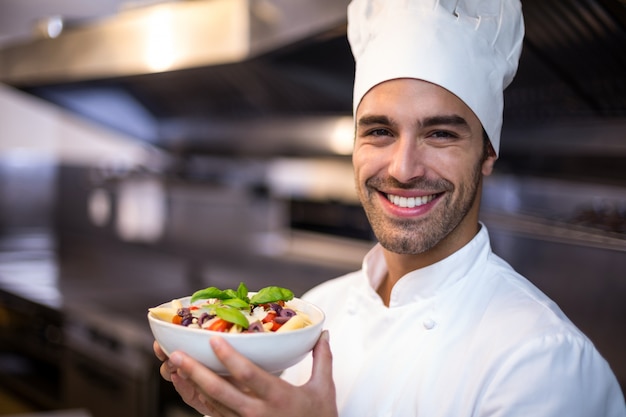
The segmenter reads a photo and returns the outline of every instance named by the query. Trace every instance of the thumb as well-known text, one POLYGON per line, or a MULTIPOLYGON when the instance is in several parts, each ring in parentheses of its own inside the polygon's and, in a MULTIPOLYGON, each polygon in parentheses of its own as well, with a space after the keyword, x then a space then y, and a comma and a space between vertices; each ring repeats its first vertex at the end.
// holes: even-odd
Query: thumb
POLYGON ((332 384, 332 354, 329 342, 329 334, 328 330, 324 330, 321 334, 317 342, 312 351, 313 359, 311 382, 317 382, 325 385, 332 384))
POLYGON ((311 406, 315 410, 315 415, 322 416, 331 416, 338 417, 335 386, 332 373, 332 355, 329 342, 329 334, 327 330, 324 330, 321 335, 313 350, 313 358, 312 375, 310 380, 306 385, 310 394, 309 398, 313 400, 311 406))

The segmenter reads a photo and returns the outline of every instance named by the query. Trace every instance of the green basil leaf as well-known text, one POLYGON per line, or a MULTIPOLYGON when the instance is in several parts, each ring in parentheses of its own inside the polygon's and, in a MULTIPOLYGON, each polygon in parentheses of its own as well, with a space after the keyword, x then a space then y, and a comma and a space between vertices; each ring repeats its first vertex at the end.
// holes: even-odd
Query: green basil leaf
POLYGON ((246 317, 241 311, 235 308, 225 307, 216 307, 215 311, 216 315, 224 320, 229 322, 240 326, 245 329, 247 329, 249 325, 248 319, 246 317))
POLYGON ((250 304, 246 301, 239 298, 232 298, 230 299, 222 300, 221 304, 240 309, 246 309, 250 307, 250 304))
POLYGON ((238 298, 238 295, 236 291, 232 289, 226 289, 222 292, 224 292, 225 298, 222 299, 238 298))
POLYGON ((210 299, 214 298, 219 299, 224 299, 224 292, 216 287, 209 287, 203 290, 199 290, 192 294, 190 301, 192 303, 198 300, 205 299, 210 299))
POLYGON ((244 283, 242 282, 241 281, 237 290, 237 298, 247 301, 249 301, 248 294, 248 289, 244 283))
POLYGON ((254 295, 250 299, 250 303, 256 305, 269 303, 279 301, 288 301, 294 298, 294 293, 290 290, 285 288, 273 286, 269 286, 271 287, 266 287, 260 290, 254 295))

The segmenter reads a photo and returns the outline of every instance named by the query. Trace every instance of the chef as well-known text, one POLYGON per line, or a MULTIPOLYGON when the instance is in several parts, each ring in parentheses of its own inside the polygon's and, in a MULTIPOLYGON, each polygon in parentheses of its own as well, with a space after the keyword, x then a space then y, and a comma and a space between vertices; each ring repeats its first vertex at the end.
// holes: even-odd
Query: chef
POLYGON ((326 329, 311 356, 278 377, 264 373, 230 348, 223 340, 212 339, 212 347, 234 376, 224 380, 179 351, 166 358, 156 345, 165 378, 173 381, 182 398, 202 413, 217 416, 459 417, 463 416, 576 417, 625 417, 624 398, 612 370, 587 337, 571 323, 555 303, 491 251, 488 229, 478 220, 482 180, 492 172, 499 150, 504 90, 515 76, 524 35, 520 0, 353 0, 348 9, 348 36, 356 64, 354 91, 355 135, 353 161, 357 192, 378 242, 366 256, 359 271, 323 283, 303 296, 326 311, 326 329))

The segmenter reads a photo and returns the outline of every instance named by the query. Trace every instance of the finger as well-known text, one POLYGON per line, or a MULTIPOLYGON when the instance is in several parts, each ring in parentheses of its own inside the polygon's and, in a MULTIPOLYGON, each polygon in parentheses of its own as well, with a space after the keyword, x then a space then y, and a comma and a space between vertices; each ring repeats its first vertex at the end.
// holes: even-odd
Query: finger
POLYGON ((162 361, 166 361, 168 358, 167 356, 160 346, 156 340, 153 343, 153 349, 155 354, 158 359, 162 361))
POLYGON ((252 396, 256 396, 256 394, 247 386, 231 376, 224 376, 223 378, 243 393, 252 396))
POLYGON ((234 409, 250 399, 250 398, 224 379, 197 361, 181 352, 173 352, 169 359, 177 368, 177 375, 194 383, 202 394, 209 399, 221 404, 228 409, 234 409))
POLYGON ((163 363, 162 363, 160 367, 160 373, 163 378, 167 381, 171 382, 172 380, 172 372, 170 367, 167 361, 163 363))
POLYGON ((190 405, 195 405, 193 404, 198 396, 195 384, 184 376, 174 373, 172 376, 172 382, 176 390, 184 401, 190 405))
POLYGON ((312 384, 321 384, 322 386, 329 387, 333 385, 332 366, 332 354, 329 342, 329 334, 328 330, 324 330, 320 336, 320 337, 313 349, 313 358, 312 375, 310 380, 312 384))
POLYGON ((252 393, 259 398, 267 398, 270 391, 278 378, 265 371, 253 363, 234 349, 230 344, 220 337, 213 337, 210 341, 211 346, 216 356, 224 365, 231 375, 235 385, 243 392, 252 393))
POLYGON ((200 413, 205 415, 209 415, 213 417, 223 417, 223 414, 219 413, 216 407, 213 406, 210 400, 202 396, 198 388, 193 381, 184 378, 177 374, 172 374, 172 382, 174 387, 184 402, 195 409, 200 413))

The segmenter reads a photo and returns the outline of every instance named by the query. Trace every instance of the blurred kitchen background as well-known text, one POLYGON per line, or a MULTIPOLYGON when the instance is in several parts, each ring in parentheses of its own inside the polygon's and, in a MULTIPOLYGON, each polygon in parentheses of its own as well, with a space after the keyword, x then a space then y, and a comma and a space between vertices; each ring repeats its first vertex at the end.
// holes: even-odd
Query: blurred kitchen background
MULTIPOLYGON (((64 416, 171 417, 192 415, 159 375, 146 316, 147 308, 210 285, 233 288, 242 280, 253 290, 272 284, 290 287, 299 295, 317 283, 358 268, 363 255, 375 242, 354 194, 350 160, 352 136, 351 102, 353 63, 346 38, 346 0, 216 0, 158 1, 0 0, 0 415, 68 410, 64 416)), ((528 34, 518 76, 506 93, 505 126, 496 174, 485 184, 482 218, 492 234, 494 250, 551 296, 593 341, 626 387, 626 2, 622 0, 523 0, 528 34)))

